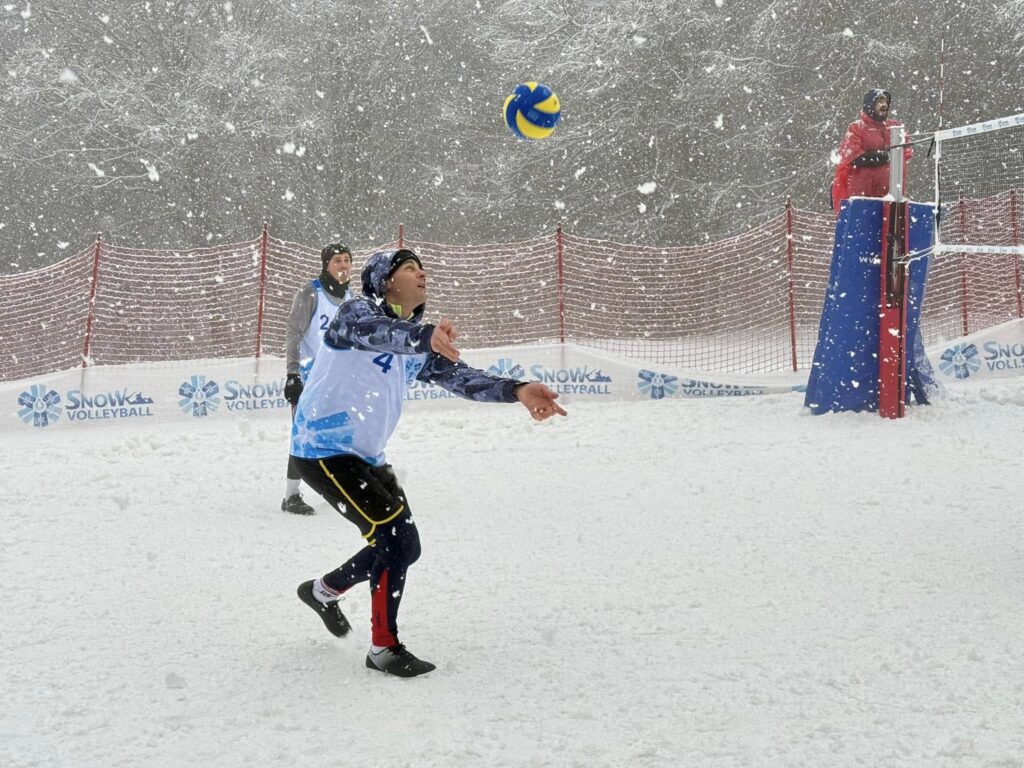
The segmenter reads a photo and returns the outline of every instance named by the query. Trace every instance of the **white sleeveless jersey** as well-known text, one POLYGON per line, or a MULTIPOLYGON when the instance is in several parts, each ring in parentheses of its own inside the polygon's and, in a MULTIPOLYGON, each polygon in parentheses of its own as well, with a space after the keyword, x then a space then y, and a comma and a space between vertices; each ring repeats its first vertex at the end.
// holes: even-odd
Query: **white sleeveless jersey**
POLYGON ((339 454, 352 454, 375 466, 386 463, 384 450, 399 420, 406 391, 428 358, 426 354, 405 355, 352 348, 340 349, 321 343, 293 419, 291 455, 313 460, 339 454))
MULTIPOLYGON (((339 304, 332 302, 330 295, 325 291, 319 279, 315 279, 310 282, 316 292, 317 302, 315 311, 305 332, 300 340, 299 361, 301 378, 305 381, 322 344, 323 335, 337 311, 339 304)), ((351 290, 347 289, 342 301, 351 298, 351 290)))

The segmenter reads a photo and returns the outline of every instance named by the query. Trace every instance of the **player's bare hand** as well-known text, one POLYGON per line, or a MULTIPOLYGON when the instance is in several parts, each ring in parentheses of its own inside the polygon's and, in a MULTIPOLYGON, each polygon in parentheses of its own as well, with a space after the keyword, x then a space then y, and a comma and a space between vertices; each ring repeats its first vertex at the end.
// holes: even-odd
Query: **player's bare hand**
POLYGON ((454 362, 458 361, 460 357, 460 351, 453 345, 458 336, 457 330, 449 319, 443 318, 435 327, 431 337, 431 349, 436 353, 454 362))
POLYGON ((451 320, 443 317, 437 327, 443 327, 448 335, 449 340, 453 342, 457 339, 459 335, 451 320))
POLYGON ((528 410, 532 418, 537 421, 543 421, 555 415, 567 416, 566 412, 557 403, 558 394, 540 382, 532 382, 517 388, 516 393, 517 398, 528 410))

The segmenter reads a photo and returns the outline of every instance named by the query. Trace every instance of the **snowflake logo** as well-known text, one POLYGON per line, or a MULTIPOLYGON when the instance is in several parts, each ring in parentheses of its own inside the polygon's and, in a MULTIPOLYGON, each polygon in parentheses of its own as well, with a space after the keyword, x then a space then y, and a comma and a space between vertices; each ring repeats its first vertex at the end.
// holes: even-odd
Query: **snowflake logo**
POLYGON ((638 388, 641 393, 649 395, 651 399, 662 399, 674 393, 678 387, 678 378, 674 376, 658 373, 648 370, 642 370, 638 373, 640 381, 636 382, 638 388))
POLYGON ((16 413, 26 424, 30 423, 36 427, 45 427, 58 420, 62 410, 60 396, 55 390, 49 389, 44 385, 32 385, 29 390, 21 393, 18 398, 18 405, 22 407, 16 413))
POLYGON ((413 386, 417 376, 424 365, 424 361, 416 357, 411 356, 404 359, 404 373, 407 386, 413 386))
POLYGON ((520 379, 525 376, 525 372, 522 366, 517 363, 513 360, 508 358, 501 358, 495 364, 488 368, 488 372, 504 378, 520 379))
POLYGON ((981 363, 976 345, 972 343, 967 345, 956 345, 945 350, 941 356, 939 364, 940 369, 943 373, 953 376, 957 379, 965 379, 979 370, 981 363))
POLYGON ((195 417, 204 417, 216 410, 219 404, 219 387, 214 380, 207 381, 205 376, 194 376, 180 385, 178 393, 181 398, 178 403, 182 411, 195 417))

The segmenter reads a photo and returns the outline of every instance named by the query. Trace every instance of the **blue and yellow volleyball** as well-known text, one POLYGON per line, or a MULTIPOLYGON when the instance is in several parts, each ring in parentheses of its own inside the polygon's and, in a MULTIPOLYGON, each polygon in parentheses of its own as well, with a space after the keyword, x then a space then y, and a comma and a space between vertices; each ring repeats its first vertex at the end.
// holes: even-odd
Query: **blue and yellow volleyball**
POLYGON ((514 92, 505 99, 504 106, 505 123, 515 136, 520 139, 531 140, 544 139, 552 133, 560 120, 561 114, 559 97, 546 85, 535 82, 527 82, 517 86, 514 92))

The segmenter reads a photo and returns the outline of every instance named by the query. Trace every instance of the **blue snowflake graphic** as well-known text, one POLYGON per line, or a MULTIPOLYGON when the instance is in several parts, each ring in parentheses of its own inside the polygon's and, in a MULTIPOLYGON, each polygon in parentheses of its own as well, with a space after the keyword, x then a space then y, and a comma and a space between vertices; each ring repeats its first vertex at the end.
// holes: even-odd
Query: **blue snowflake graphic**
POLYGON ((26 424, 30 423, 36 427, 45 427, 58 420, 62 410, 60 396, 56 391, 49 389, 44 385, 32 385, 29 390, 21 393, 18 398, 18 405, 22 407, 16 413, 26 424))
POLYGON ((190 413, 195 417, 204 417, 216 410, 219 404, 219 387, 214 380, 207 381, 205 376, 194 376, 180 385, 178 393, 181 397, 179 404, 184 413, 190 413))
POLYGON ((653 399, 661 399, 674 393, 678 387, 678 378, 674 376, 659 373, 645 369, 640 371, 638 375, 640 379, 637 383, 637 387, 641 393, 648 394, 653 399))
POLYGON ((521 379, 526 375, 523 367, 510 358, 501 358, 493 365, 488 368, 488 372, 505 378, 521 379))
POLYGON ((981 363, 976 344, 956 345, 945 350, 941 356, 939 364, 940 369, 944 374, 951 375, 958 379, 965 379, 979 370, 981 363))
POLYGON ((424 361, 416 357, 411 356, 405 357, 404 364, 404 372, 407 386, 412 386, 416 379, 416 377, 424 365, 424 361))

